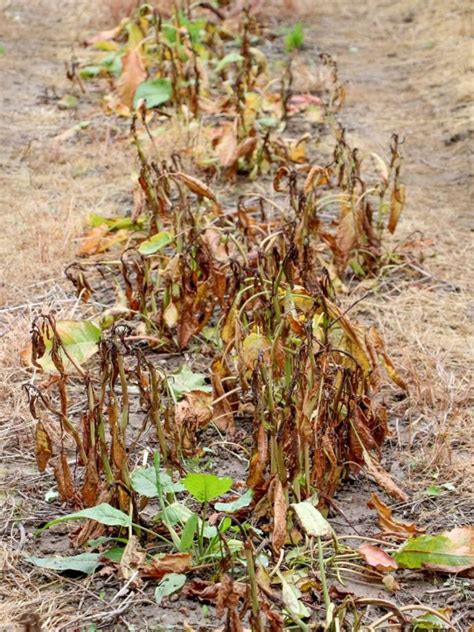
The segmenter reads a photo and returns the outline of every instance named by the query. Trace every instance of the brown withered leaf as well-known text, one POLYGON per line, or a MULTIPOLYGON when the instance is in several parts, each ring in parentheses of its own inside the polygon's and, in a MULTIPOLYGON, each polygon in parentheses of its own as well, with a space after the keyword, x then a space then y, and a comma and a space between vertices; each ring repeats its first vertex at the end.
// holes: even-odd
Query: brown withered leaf
POLYGON ((82 490, 82 495, 83 501, 86 507, 90 507, 95 505, 99 491, 99 476, 93 447, 90 447, 85 473, 85 478, 82 490))
POLYGON ((180 426, 186 426, 187 420, 191 417, 196 418, 199 429, 206 426, 212 417, 212 410, 211 406, 212 402, 212 393, 196 390, 184 394, 184 399, 179 402, 176 407, 175 418, 176 424, 180 426))
POLYGON ((424 532, 426 529, 417 527, 415 523, 407 523, 394 518, 392 510, 384 503, 378 497, 375 493, 372 493, 367 506, 376 510, 378 514, 378 523, 382 530, 388 533, 400 535, 404 539, 408 536, 412 536, 424 532))
MULTIPOLYGON (((186 583, 182 591, 182 594, 198 598, 200 601, 204 601, 212 603, 216 603, 220 591, 221 583, 219 582, 216 583, 196 578, 197 579, 192 579, 186 583)), ((239 582, 233 582, 233 592, 238 594, 240 597, 244 598, 247 593, 247 588, 246 584, 239 582)))
POLYGON ((129 231, 122 229, 111 233, 107 225, 102 224, 93 228, 87 233, 82 241, 79 251, 79 256, 88 256, 104 252, 116 244, 118 244, 126 240, 129 235, 129 231))
POLYGON ((268 441, 267 432, 263 424, 260 424, 257 433, 257 446, 251 458, 249 466, 249 472, 247 482, 248 487, 252 489, 258 488, 264 482, 264 476, 267 464, 268 452, 268 441))
POLYGON ((131 535, 123 552, 120 562, 120 569, 123 579, 127 580, 131 579, 134 575, 137 575, 141 568, 146 557, 146 553, 139 549, 139 543, 138 539, 135 535, 131 535))
MULTIPOLYGON (((239 603, 241 596, 240 590, 234 586, 237 584, 229 575, 225 574, 221 575, 219 588, 217 593, 216 604, 216 613, 219 618, 228 610, 231 615, 235 612, 239 603)), ((236 632, 240 632, 242 629, 239 619, 237 615, 237 627, 233 627, 232 630, 236 630, 236 632)))
POLYGON ((306 197, 312 192, 315 187, 325 185, 329 183, 329 174, 328 169, 316 165, 311 168, 306 178, 304 185, 304 193, 306 197))
POLYGON ((193 336, 201 331, 211 317, 214 309, 214 298, 211 292, 211 287, 208 280, 199 286, 195 295, 188 294, 186 295, 179 311, 179 316, 177 328, 178 342, 181 349, 185 348, 193 336))
POLYGON ((74 487, 71 473, 69 465, 65 454, 62 452, 55 467, 54 473, 60 497, 63 502, 66 502, 70 500, 74 497, 74 487))
POLYGON ((173 553, 164 555, 161 557, 154 557, 151 563, 141 567, 140 573, 142 577, 157 579, 161 579, 165 575, 169 573, 185 573, 191 569, 192 565, 192 553, 173 553))
POLYGON ((375 327, 371 327, 368 335, 369 343, 373 345, 390 379, 398 386, 404 390, 408 390, 407 384, 405 382, 400 376, 391 359, 385 350, 384 342, 379 332, 375 327))
POLYGON ((37 422, 35 432, 35 451, 38 468, 40 472, 44 471, 52 455, 52 443, 49 435, 44 425, 41 421, 37 422))
POLYGON ((283 486, 279 478, 276 478, 274 483, 273 498, 273 513, 274 517, 272 537, 272 547, 276 554, 278 555, 287 538, 287 519, 288 505, 283 486))
POLYGON ((404 491, 402 491, 380 464, 375 462, 370 456, 368 452, 364 448, 363 453, 366 472, 373 477, 376 483, 385 490, 388 494, 397 499, 406 502, 409 497, 404 491))
POLYGON ((389 572, 398 569, 398 564, 394 559, 380 548, 367 543, 362 544, 358 550, 360 554, 364 559, 368 565, 382 572, 389 572))
POLYGON ((191 191, 197 195, 211 200, 214 204, 214 211, 221 213, 221 207, 218 202, 215 194, 210 187, 199 179, 182 172, 177 172, 172 174, 173 177, 181 182, 191 191))
POLYGON ((220 140, 215 149, 216 154, 220 165, 225 168, 231 167, 234 163, 234 157, 237 147, 237 137, 234 125, 229 125, 225 130, 220 140))
POLYGON ((403 209, 405 203, 406 195, 405 186, 400 184, 396 183, 392 192, 391 199, 390 212, 388 226, 389 231, 393 234, 397 226, 399 218, 403 209))
POLYGON ((133 101, 136 90, 141 83, 146 79, 147 75, 140 52, 136 48, 125 54, 122 59, 122 71, 117 83, 117 90, 122 104, 130 108, 133 108, 133 101))

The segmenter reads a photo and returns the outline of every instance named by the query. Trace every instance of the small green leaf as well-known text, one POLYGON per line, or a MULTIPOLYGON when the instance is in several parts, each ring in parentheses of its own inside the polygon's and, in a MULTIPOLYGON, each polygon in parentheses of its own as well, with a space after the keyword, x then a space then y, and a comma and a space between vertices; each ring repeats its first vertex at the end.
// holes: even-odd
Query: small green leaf
POLYGON ((146 106, 150 109, 163 104, 170 100, 172 95, 172 85, 170 79, 161 79, 149 80, 141 83, 138 87, 135 93, 133 103, 133 107, 136 108, 140 99, 145 100, 146 106))
POLYGON ((131 519, 128 515, 106 503, 102 503, 94 507, 89 508, 70 514, 61 517, 49 522, 39 530, 42 531, 55 525, 72 520, 85 519, 91 519, 108 526, 116 526, 129 527, 131 523, 131 519))
POLYGON ((194 373, 188 365, 183 365, 179 370, 171 375, 168 383, 176 398, 179 399, 186 393, 196 390, 207 392, 212 392, 212 387, 205 382, 206 376, 200 373, 194 373))
MULTIPOLYGON (((139 468, 134 471, 131 476, 132 489, 141 495, 150 498, 159 497, 156 481, 156 472, 154 467, 150 467, 148 468, 139 468)), ((179 483, 174 483, 169 475, 165 472, 160 472, 159 474, 161 487, 164 494, 179 492, 184 490, 184 487, 179 483)))
POLYGON ((125 549, 125 547, 115 546, 108 550, 103 553, 102 556, 103 557, 111 561, 115 562, 120 563, 121 560, 125 549))
POLYGON ((181 589, 184 585, 187 579, 186 575, 174 573, 170 573, 165 575, 158 586, 155 591, 155 599, 157 604, 160 605, 163 598, 168 596, 176 592, 181 589))
POLYGON ((180 551, 183 552, 189 551, 191 548, 193 543, 194 537, 198 527, 199 519, 198 515, 194 513, 188 520, 183 530, 181 535, 180 546, 180 551))
POLYGON ((215 503, 214 507, 216 511, 220 511, 228 513, 234 513, 241 509, 246 507, 250 505, 252 501, 253 495, 253 490, 249 489, 239 498, 231 502, 225 503, 221 502, 215 503))
POLYGON ((99 75, 101 71, 101 67, 99 66, 95 66, 91 65, 83 68, 79 70, 79 74, 80 78, 85 79, 91 78, 95 77, 99 75))
POLYGON ((182 481, 183 485, 192 496, 201 503, 208 502, 216 498, 221 496, 230 490, 232 486, 232 479, 228 477, 220 478, 212 474, 202 473, 189 473, 182 481))
POLYGON ((69 94, 65 94, 58 102, 58 107, 61 109, 72 109, 76 107, 78 102, 78 98, 73 95, 69 94))
POLYGON ((66 557, 60 557, 58 556, 42 558, 33 556, 29 557, 25 557, 26 561, 38 567, 59 572, 72 571, 82 572, 86 574, 92 574, 96 569, 99 563, 100 554, 96 553, 83 553, 78 555, 66 557))
POLYGON ((97 214, 91 213, 88 217, 88 222, 90 226, 94 227, 102 225, 107 225, 110 231, 118 230, 123 229, 135 229, 139 228, 142 223, 143 225, 143 219, 138 219, 135 221, 130 217, 107 218, 97 214))
POLYGON ((447 626, 445 622, 439 617, 431 613, 427 613, 416 618, 412 623, 412 628, 413 632, 420 630, 435 630, 442 629, 446 630, 447 626))
POLYGON ((304 37, 303 28, 301 23, 296 23, 286 36, 284 41, 286 50, 289 52, 291 52, 302 47, 304 43, 304 37))
POLYGON ((218 73, 222 71, 222 69, 232 63, 239 63, 243 61, 243 56, 236 52, 230 52, 221 59, 216 66, 215 70, 218 73))
POLYGON ((295 512, 303 529, 309 537, 319 537, 332 536, 334 532, 330 524, 314 506, 309 501, 304 501, 299 503, 295 503, 291 505, 295 512))
POLYGON ((442 487, 438 485, 431 485, 424 490, 425 495, 430 496, 436 496, 440 495, 443 491, 442 487))
POLYGON ((172 234, 166 231, 162 231, 152 236, 150 239, 149 239, 141 243, 138 249, 141 254, 146 255, 152 255, 161 250, 172 242, 173 238, 172 234))

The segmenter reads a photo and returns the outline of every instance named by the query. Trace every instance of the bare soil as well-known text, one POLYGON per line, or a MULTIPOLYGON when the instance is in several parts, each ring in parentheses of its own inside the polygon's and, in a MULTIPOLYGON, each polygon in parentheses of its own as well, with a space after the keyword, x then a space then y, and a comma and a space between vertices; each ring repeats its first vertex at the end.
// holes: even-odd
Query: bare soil
MULTIPOLYGON (((466 0, 409 0, 367 0, 363 3, 316 1, 305 19, 306 45, 297 62, 302 87, 313 56, 324 50, 336 57, 348 98, 340 118, 356 145, 384 155, 393 131, 404 137, 404 176, 409 196, 397 242, 412 234, 420 253, 422 267, 396 285, 373 295, 360 306, 359 314, 379 325, 391 350, 410 379, 410 396, 397 402, 390 391, 392 436, 384 450, 385 467, 411 495, 411 502, 394 506, 397 516, 412 520, 434 532, 473 522, 472 397, 473 283, 471 179, 472 91, 471 13, 466 0), (423 490, 435 483, 452 485, 438 497, 427 497, 423 490)), ((43 630, 86 629, 95 622, 100 629, 183 629, 183 620, 197 629, 208 630, 218 627, 211 609, 208 614, 195 602, 182 598, 165 608, 154 605, 152 588, 116 596, 122 586, 113 576, 82 580, 34 571, 20 560, 24 552, 46 555, 68 550, 67 529, 42 537, 40 547, 32 535, 34 528, 57 515, 61 508, 44 500, 53 478, 37 472, 33 455, 30 417, 19 385, 30 378, 17 357, 27 339, 32 314, 52 308, 71 316, 77 308, 76 299, 62 280, 62 269, 72 259, 86 214, 95 211, 107 216, 122 213, 131 206, 130 166, 133 160, 123 125, 101 113, 94 90, 81 96, 75 109, 62 109, 61 97, 75 92, 65 76, 64 64, 83 52, 78 44, 87 32, 109 26, 111 2, 0 0, 0 42, 6 53, 0 58, 2 231, 0 237, 1 274, 0 283, 1 378, 0 433, 2 439, 0 473, 4 584, 0 592, 2 623, 41 622, 43 630)), ((466 580, 406 573, 396 596, 374 587, 350 582, 348 588, 357 594, 454 608, 453 623, 458 630, 467 630, 470 621, 466 580)), ((339 534, 377 534, 376 514, 366 508, 374 486, 369 480, 349 479, 336 497, 337 507, 330 517, 339 534)), ((217 472, 239 478, 242 472, 239 459, 217 449, 212 463, 217 472)))

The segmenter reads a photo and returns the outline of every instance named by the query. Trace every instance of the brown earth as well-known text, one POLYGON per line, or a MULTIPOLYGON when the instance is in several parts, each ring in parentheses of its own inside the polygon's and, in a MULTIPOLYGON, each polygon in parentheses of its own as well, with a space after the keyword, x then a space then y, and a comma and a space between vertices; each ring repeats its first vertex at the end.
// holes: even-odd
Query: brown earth
MULTIPOLYGON (((400 283, 375 292, 354 311, 379 324, 390 348, 410 377, 410 397, 392 405, 392 435, 384 454, 392 473, 412 494, 412 502, 397 507, 398 514, 428 525, 431 532, 472 522, 472 420, 469 416, 474 306, 472 302, 473 281, 470 141, 472 116, 472 17, 466 0, 367 0, 363 3, 316 1, 305 21, 306 47, 299 58, 301 80, 319 50, 330 52, 338 61, 340 77, 347 82, 347 101, 340 118, 357 146, 384 155, 392 132, 404 136, 404 177, 408 190, 408 202, 396 241, 411 234, 424 258, 419 271, 401 277, 400 283), (428 498, 422 491, 430 484, 452 484, 440 497, 428 498)), ((51 482, 38 475, 31 450, 30 417, 19 385, 31 377, 17 359, 27 337, 32 314, 53 308, 70 316, 77 308, 76 300, 62 280, 62 270, 74 255, 84 218, 90 211, 108 215, 123 213, 131 206, 130 166, 133 159, 126 140, 126 127, 100 113, 93 89, 81 96, 75 109, 61 109, 61 97, 77 92, 65 77, 64 64, 83 52, 78 44, 88 31, 109 26, 110 7, 117 9, 118 2, 0 0, 0 43, 6 50, 0 61, 2 230, 0 236, 1 276, 0 281, 1 381, 1 480, 4 521, 1 526, 4 555, 5 588, 0 592, 2 622, 17 621, 19 616, 39 612, 45 630, 80 629, 95 621, 100 629, 125 629, 130 622, 146 630, 157 613, 149 594, 138 594, 130 604, 122 599, 109 606, 98 598, 98 584, 62 580, 51 572, 41 589, 34 573, 27 574, 19 562, 22 550, 32 551, 31 533, 33 525, 51 516, 51 507, 42 499, 51 482)), ((435 584, 417 578, 404 582, 400 601, 452 605, 456 630, 468 629, 463 579, 455 579, 435 584)), ((348 482, 336 499, 342 511, 333 520, 342 531, 374 532, 376 519, 365 508, 372 484, 361 480, 348 482)), ((180 601, 176 607, 192 609, 165 613, 162 623, 171 625, 184 619, 210 629, 194 604, 180 601)), ((43 553, 65 550, 66 538, 58 534, 45 541, 43 553)), ((350 585, 359 594, 375 594, 387 598, 383 591, 350 585)), ((106 597, 118 591, 105 585, 106 597)))

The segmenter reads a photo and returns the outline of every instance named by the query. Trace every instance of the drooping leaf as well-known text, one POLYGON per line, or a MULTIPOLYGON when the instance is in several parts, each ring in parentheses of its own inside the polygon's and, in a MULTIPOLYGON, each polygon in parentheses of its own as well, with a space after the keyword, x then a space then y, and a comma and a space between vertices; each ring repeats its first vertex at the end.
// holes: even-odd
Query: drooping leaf
POLYGON ((172 96, 172 85, 170 80, 165 78, 161 78, 159 79, 145 81, 139 85, 135 93, 133 104, 134 108, 136 108, 140 99, 144 100, 148 109, 151 109, 162 105, 170 100, 172 96))
POLYGON ((189 473, 182 481, 182 483, 189 493, 197 500, 202 503, 210 501, 224 494, 230 490, 232 486, 232 479, 228 477, 220 478, 212 474, 202 473, 189 473))
POLYGON ((93 574, 99 563, 100 554, 96 553, 83 553, 73 556, 69 556, 61 557, 57 556, 40 558, 40 557, 30 556, 25 558, 26 561, 38 567, 58 572, 73 571, 81 572, 87 574, 93 574))
POLYGON ((35 449, 37 465, 40 472, 44 471, 52 455, 52 443, 48 433, 44 425, 41 421, 38 421, 35 429, 35 449))
POLYGON ((300 601, 301 595, 300 591, 290 578, 286 578, 278 572, 278 574, 282 587, 282 599, 285 606, 292 614, 300 618, 306 618, 312 614, 307 607, 300 601))
POLYGON ((175 396, 178 399, 182 398, 184 394, 193 391, 197 391, 212 392, 212 387, 205 383, 206 376, 203 374, 193 372, 188 365, 183 365, 179 370, 172 374, 172 375, 168 381, 169 385, 175 396))
POLYGON ((136 535, 131 535, 128 540, 127 544, 122 553, 120 560, 120 570, 122 575, 125 580, 128 580, 138 573, 145 559, 146 555, 145 551, 141 550, 139 546, 139 541, 136 535))
POLYGON ((181 535, 180 546, 180 551, 185 552, 189 550, 192 546, 195 534, 198 528, 199 520, 198 514, 193 513, 186 523, 181 535))
POLYGON ((234 513, 238 511, 243 508, 247 507, 251 504, 253 497, 253 489, 248 489, 245 493, 234 501, 226 502, 221 502, 215 503, 214 507, 216 511, 221 511, 227 513, 234 513))
POLYGON ((276 554, 278 555, 287 538, 287 514, 288 506, 284 488, 279 478, 277 478, 274 485, 273 500, 273 519, 272 542, 272 546, 276 554))
POLYGON ((382 572, 391 571, 398 569, 398 564, 391 556, 378 547, 366 543, 361 545, 358 550, 369 566, 371 566, 382 572))
MULTIPOLYGON (((146 468, 139 468, 134 471, 131 476, 131 481, 133 489, 138 493, 143 496, 150 498, 158 497, 158 493, 156 479, 156 471, 154 467, 150 467, 146 468)), ((160 472, 160 482, 163 494, 174 493, 184 490, 183 486, 179 483, 174 483, 170 476, 165 472, 160 472)))
POLYGON ((269 339, 261 334, 257 333, 251 333, 244 339, 242 347, 242 355, 246 365, 250 368, 254 367, 260 355, 265 356, 269 351, 271 347, 271 343, 269 339))
POLYGON ((139 252, 144 255, 151 255, 157 253, 172 242, 173 238, 172 234, 166 231, 162 231, 157 233, 147 240, 141 243, 138 248, 139 252))
POLYGON ((330 524, 314 506, 308 501, 304 501, 299 503, 295 503, 291 505, 292 509, 294 510, 303 529, 309 537, 325 537, 332 536, 334 532, 330 524))
POLYGON ((409 539, 393 556, 401 567, 412 569, 424 568, 444 572, 460 572, 474 567, 474 527, 459 527, 438 535, 424 535, 409 539))
POLYGON ((57 524, 73 520, 86 519, 90 519, 105 525, 114 526, 129 527, 131 523, 131 519, 128 515, 106 503, 102 503, 94 507, 89 508, 70 514, 58 518, 46 524, 41 530, 49 528, 57 524))
MULTIPOLYGON (((61 341, 67 352, 79 365, 83 364, 97 352, 98 348, 98 343, 102 335, 102 331, 97 325, 90 321, 81 321, 65 320, 56 322, 56 330, 61 341)), ((44 336, 45 351, 44 355, 37 360, 39 365, 47 372, 52 373, 58 372, 51 358, 52 340, 53 333, 50 331, 44 336)), ((60 349, 60 356, 66 371, 73 369, 73 365, 67 357, 63 349, 60 349)))
POLYGON ((221 72, 225 67, 233 63, 240 63, 244 59, 242 55, 234 51, 229 53, 222 58, 217 64, 215 69, 217 73, 221 72))
POLYGON ((126 53, 122 59, 122 71, 117 84, 117 88, 121 103, 130 108, 134 105, 134 99, 137 89, 145 80, 147 75, 139 49, 133 49, 126 53))
POLYGON ((185 574, 171 573, 165 575, 162 580, 158 586, 155 590, 155 600, 158 605, 160 605, 163 598, 168 596, 176 592, 181 589, 184 585, 187 578, 185 574))

